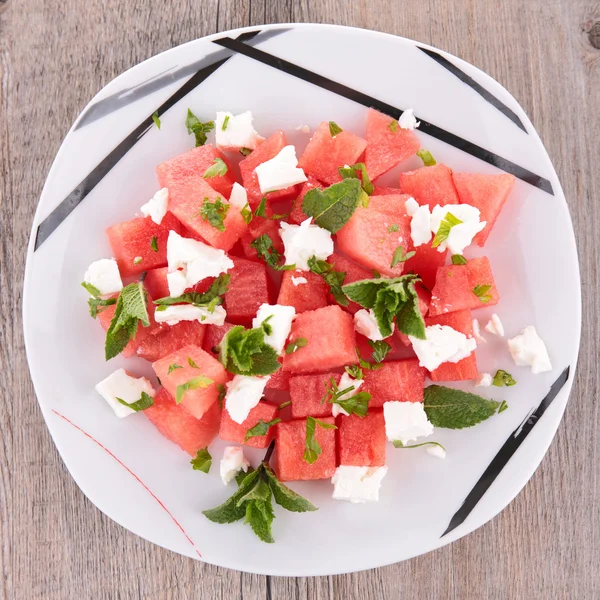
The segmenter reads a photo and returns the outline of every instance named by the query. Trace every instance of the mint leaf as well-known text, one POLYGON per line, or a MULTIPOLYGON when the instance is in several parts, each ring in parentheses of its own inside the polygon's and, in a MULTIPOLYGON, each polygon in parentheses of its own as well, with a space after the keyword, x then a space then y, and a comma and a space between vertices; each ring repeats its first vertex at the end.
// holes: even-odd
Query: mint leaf
POLYGON ((199 369, 198 365, 195 362, 192 358, 188 356, 187 359, 187 361, 190 367, 197 369, 199 369))
POLYGON ((275 270, 288 270, 295 269, 295 265, 280 265, 278 264, 281 258, 280 253, 273 247, 273 243, 270 237, 266 234, 263 234, 251 242, 250 246, 257 250, 259 257, 266 262, 266 264, 275 270))
POLYGON ((359 392, 346 398, 343 397, 355 390, 355 386, 351 386, 342 390, 339 389, 334 379, 332 377, 328 387, 326 383, 327 392, 325 396, 322 400, 322 404, 326 400, 331 404, 337 404, 349 414, 355 414, 362 418, 366 416, 368 411, 368 405, 372 397, 370 393, 366 392, 359 392))
POLYGON ((103 298, 89 298, 88 303, 90 316, 96 318, 98 314, 102 312, 107 306, 113 305, 117 303, 117 299, 115 298, 101 299, 103 298))
POLYGON ((449 235, 451 228, 456 225, 463 223, 462 221, 453 215, 449 211, 445 216, 441 223, 432 243, 432 247, 435 248, 445 241, 446 241, 449 235))
POLYGON ((154 304, 161 306, 180 304, 184 303, 191 304, 198 307, 210 307, 211 305, 222 304, 222 297, 228 290, 230 279, 230 274, 220 274, 211 285, 209 289, 203 293, 191 292, 175 297, 166 297, 154 301, 154 304))
POLYGON ((230 206, 229 204, 225 204, 220 197, 216 198, 215 202, 211 202, 207 197, 204 198, 202 206, 200 210, 195 216, 200 216, 202 220, 208 223, 220 231, 224 232, 226 228, 225 229, 224 221, 230 206))
POLYGON ((158 111, 157 111, 152 114, 152 119, 154 123, 159 130, 161 129, 161 123, 160 119, 158 115, 158 111))
POLYGON ((506 401, 504 400, 503 399, 498 410, 498 414, 502 413, 503 412, 508 409, 508 405, 506 401))
POLYGON ((151 240, 150 246, 151 248, 154 252, 158 252, 159 248, 158 247, 158 241, 157 236, 153 236, 151 240))
POLYGON ((353 378, 358 380, 362 380, 364 376, 364 374, 362 368, 358 365, 351 365, 345 367, 345 371, 353 378))
POLYGON ((171 363, 168 369, 168 374, 171 374, 174 370, 183 368, 182 366, 176 363, 171 363))
POLYGON ((206 134, 214 129, 214 121, 210 121, 203 123, 195 116, 189 108, 188 109, 187 116, 185 124, 189 135, 193 134, 195 137, 196 147, 203 146, 207 140, 206 134))
POLYGON ((342 290, 342 287, 347 273, 343 272, 335 271, 332 265, 323 260, 320 260, 313 256, 307 262, 310 271, 321 276, 330 289, 330 293, 333 295, 336 302, 342 306, 348 306, 349 302, 342 290))
POLYGON ((154 400, 151 396, 144 392, 142 392, 140 399, 130 404, 119 398, 116 398, 119 403, 137 412, 142 411, 148 408, 154 404, 154 400))
POLYGON ((270 497, 268 501, 251 501, 246 504, 246 514, 245 523, 249 524, 254 532, 260 540, 266 543, 274 543, 271 529, 271 525, 274 518, 274 514, 270 497))
POLYGON ((305 451, 303 455, 303 460, 311 465, 317 460, 319 455, 322 453, 322 449, 315 437, 315 431, 317 425, 325 429, 337 429, 336 425, 329 424, 309 416, 306 421, 305 451))
POLYGON ((238 151, 245 157, 252 153, 252 149, 246 148, 247 147, 243 147, 238 151))
MULTIPOLYGON (((350 178, 355 179, 359 179, 357 172, 357 170, 361 172, 361 178, 363 191, 369 196, 374 192, 374 188, 367 171, 365 164, 361 162, 362 163, 357 163, 348 167, 341 167, 337 170, 343 179, 350 178)), ((368 205, 368 198, 367 200, 367 207, 368 205)))
POLYGON ((208 451, 206 447, 205 448, 199 449, 195 458, 193 458, 190 462, 194 470, 198 470, 208 474, 212 463, 212 457, 208 451))
POLYGON ((335 122, 331 121, 329 121, 329 130, 332 137, 336 137, 335 136, 343 131, 335 122))
POLYGON ((387 231, 390 233, 397 232, 399 231, 399 225, 397 224, 393 224, 389 226, 388 227, 387 231))
POLYGON ((288 344, 285 349, 286 354, 291 354, 297 351, 297 349, 305 347, 308 343, 307 339, 303 337, 299 337, 288 344))
POLYGON ((430 422, 436 427, 442 427, 452 429, 460 429, 473 426, 487 419, 495 414, 500 405, 497 401, 487 399, 477 395, 459 390, 437 385, 433 385, 425 388, 424 401, 424 408, 430 422))
POLYGON ((399 331, 407 335, 411 335, 419 339, 426 339, 425 328, 425 323, 420 308, 419 298, 415 288, 415 283, 418 279, 410 279, 405 284, 405 290, 407 294, 407 300, 401 305, 396 314, 396 325, 399 331))
POLYGON ((263 196, 259 204, 254 213, 254 216, 258 216, 260 217, 267 218, 266 205, 267 200, 265 196, 263 196))
POLYGON ((248 203, 246 203, 244 207, 240 211, 244 221, 247 225, 250 224, 253 218, 253 215, 248 203))
POLYGON ((455 254, 456 255, 452 255, 451 260, 453 265, 463 265, 467 264, 467 260, 463 255, 455 254))
POLYGON ((218 396, 218 400, 219 408, 222 409, 223 407, 223 401, 226 395, 227 390, 225 385, 221 384, 217 384, 218 396))
POLYGON ((369 345, 373 348, 372 357, 377 363, 381 363, 390 351, 391 351, 392 347, 384 341, 376 341, 368 340, 369 345))
POLYGON ((253 500, 266 501, 270 500, 271 493, 270 489, 266 481, 263 477, 259 477, 251 488, 237 500, 237 505, 240 506, 245 502, 253 500))
POLYGON ((333 233, 337 233, 350 219, 358 206, 362 192, 362 188, 358 179, 345 179, 341 182, 336 183, 325 189, 313 188, 307 192, 303 200, 302 209, 306 215, 313 218, 315 224, 333 233))
POLYGON ((230 373, 250 376, 254 375, 259 376, 272 374, 281 367, 277 352, 264 341, 264 330, 260 328, 246 330, 241 326, 236 326, 229 330, 223 338, 220 345, 220 361, 230 373))
POLYGON ((487 293, 491 290, 492 286, 490 285, 477 285, 472 289, 473 293, 477 296, 482 303, 486 303, 490 301, 493 297, 487 293))
POLYGON ((386 287, 378 291, 373 309, 381 335, 385 338, 391 336, 393 332, 393 320, 396 313, 401 307, 402 298, 390 287, 386 287))
POLYGON ((415 251, 411 251, 405 254, 404 253, 404 248, 400 244, 396 249, 393 255, 391 263, 391 268, 393 268, 399 263, 405 262, 414 256, 416 253, 415 251))
POLYGON ((305 512, 319 510, 313 504, 279 481, 275 474, 268 465, 264 467, 268 482, 276 502, 285 509, 292 512, 305 512))
POLYGON ((217 157, 213 160, 212 165, 207 168, 203 175, 204 178, 212 178, 218 176, 223 176, 227 173, 228 169, 227 164, 221 158, 217 157))
POLYGON ((395 448, 411 449, 429 445, 437 446, 441 448, 445 451, 444 446, 437 442, 432 441, 419 443, 419 444, 410 445, 406 445, 400 440, 394 440, 392 443, 395 448))
POLYGON ((176 404, 180 404, 182 401, 184 396, 187 391, 202 388, 206 388, 210 386, 215 381, 203 375, 200 375, 196 377, 183 384, 178 385, 176 389, 176 404))
POLYGON ((362 369, 371 370, 375 370, 379 369, 384 365, 378 364, 373 364, 366 361, 361 357, 358 347, 356 349, 356 353, 359 363, 360 368, 362 369))
POLYGON ((272 327, 270 323, 269 325, 269 321, 273 318, 274 314, 270 314, 260 325, 260 327, 262 327, 266 335, 269 336, 272 334, 272 327))
POLYGON ((259 437, 267 435, 269 428, 281 422, 281 418, 276 418, 272 420, 267 422, 262 419, 260 419, 258 423, 247 431, 244 438, 244 442, 246 442, 250 439, 254 437, 259 437))
POLYGON ((499 387, 505 386, 510 387, 516 385, 517 382, 514 379, 511 374, 503 370, 498 370, 493 378, 492 385, 499 387))
POLYGON ((436 161, 432 155, 429 151, 424 149, 421 149, 416 153, 423 162, 425 167, 426 166, 432 166, 436 164, 437 164, 436 161))
POLYGON ((378 291, 387 287, 390 280, 383 278, 379 278, 375 279, 368 279, 362 280, 345 285, 342 288, 344 294, 351 300, 366 308, 372 308, 374 307, 378 291))
POLYGON ((91 284, 92 283, 82 282, 81 285, 92 297, 97 298, 101 296, 101 293, 99 289, 91 284))
POLYGON ((238 500, 250 490, 256 483, 261 474, 261 468, 248 472, 239 484, 238 490, 227 500, 222 504, 212 509, 201 511, 210 521, 218 523, 232 523, 239 520, 246 515, 246 506, 237 507, 238 500))
POLYGON ((226 115, 223 121, 223 123, 221 129, 223 131, 225 131, 227 129, 228 123, 230 118, 229 115, 226 115))

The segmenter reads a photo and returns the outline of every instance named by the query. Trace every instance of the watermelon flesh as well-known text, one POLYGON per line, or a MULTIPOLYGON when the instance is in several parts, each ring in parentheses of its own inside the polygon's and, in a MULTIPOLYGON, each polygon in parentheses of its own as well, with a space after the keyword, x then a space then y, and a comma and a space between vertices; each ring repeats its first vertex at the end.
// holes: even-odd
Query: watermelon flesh
POLYGON ((184 347, 191 345, 201 346, 204 338, 206 326, 197 321, 183 321, 173 326, 161 324, 159 330, 150 332, 139 340, 136 352, 138 356, 152 362, 156 361, 169 355, 184 347))
POLYGON ((170 295, 167 278, 168 268, 163 266, 162 268, 154 269, 148 271, 144 280, 144 284, 149 294, 152 298, 157 299, 168 297, 170 295))
POLYGON ((338 422, 339 438, 338 445, 340 465, 355 466, 365 466, 374 467, 385 466, 386 456, 386 437, 384 417, 382 411, 369 410, 368 414, 362 418, 354 414, 349 416, 340 416, 338 422))
POLYGON ((311 272, 299 271, 285 271, 282 280, 277 302, 277 304, 289 306, 293 306, 297 314, 322 308, 328 306, 328 297, 329 287, 325 282, 322 277, 311 272), (292 277, 296 279, 301 278, 305 279, 307 283, 302 283, 294 284, 292 277))
POLYGON ((374 186, 374 190, 372 195, 377 196, 394 195, 398 195, 404 193, 398 188, 394 188, 385 186, 381 186, 376 184, 374 186))
MULTIPOLYGON (((373 278, 373 272, 368 270, 341 254, 334 252, 326 261, 332 265, 335 271, 346 273, 344 280, 344 285, 367 279, 373 278)), ((351 314, 355 313, 363 307, 354 302, 349 302, 348 306, 342 307, 351 314)), ((333 295, 329 294, 329 304, 336 304, 333 295)))
POLYGON ((401 128, 396 124, 396 128, 392 125, 394 119, 375 110, 371 107, 368 112, 366 131, 367 146, 365 152, 365 164, 369 176, 373 180, 413 155, 420 149, 420 142, 413 131, 401 128))
POLYGON ((265 389, 268 389, 282 391, 288 391, 290 383, 290 374, 282 369, 284 368, 281 368, 271 375, 265 389))
POLYGON ((234 258, 234 268, 229 270, 230 278, 228 291, 224 296, 224 305, 227 312, 227 317, 230 322, 235 324, 250 325, 252 320, 261 304, 269 302, 268 277, 265 263, 238 258, 234 258))
POLYGON ((413 358, 395 361, 387 361, 383 363, 381 368, 374 370, 364 370, 364 383, 359 391, 369 392, 372 396, 369 406, 371 408, 381 408, 386 401, 394 401, 422 402, 424 393, 426 370, 419 366, 418 359, 413 358))
POLYGON ((221 414, 218 403, 214 403, 200 419, 195 418, 181 406, 176 404, 174 398, 162 387, 154 398, 154 404, 142 412, 164 437, 175 443, 183 450, 194 457, 198 450, 207 446, 215 439, 218 433, 221 414))
POLYGON ((276 426, 270 427, 266 435, 253 437, 246 441, 244 439, 248 430, 257 425, 261 419, 266 423, 275 419, 278 415, 278 407, 262 401, 250 410, 247 418, 240 424, 234 421, 230 416, 227 410, 226 405, 222 412, 219 434, 221 438, 226 441, 238 443, 257 448, 267 448, 273 439, 276 431, 276 426))
POLYGON ((292 403, 291 408, 291 414, 294 419, 301 419, 310 416, 322 418, 321 417, 332 416, 332 404, 328 402, 322 402, 332 379, 338 384, 341 377, 340 373, 331 372, 319 374, 291 376, 289 380, 289 390, 292 403))
POLYGON ((251 245, 254 240, 262 235, 268 235, 273 243, 273 248, 281 254, 283 253, 284 249, 283 243, 281 239, 279 231, 280 227, 278 221, 254 216, 246 231, 241 238, 242 251, 244 256, 249 259, 258 259, 258 251, 251 245))
POLYGON ((444 266, 446 261, 447 251, 439 252, 437 248, 432 248, 431 244, 423 244, 417 247, 413 247, 411 238, 410 250, 416 253, 404 263, 404 272, 409 273, 413 272, 421 278, 422 282, 427 289, 432 290, 436 281, 437 272, 440 267, 444 266))
POLYGON ((428 204, 431 210, 437 205, 443 206, 447 204, 456 204, 460 202, 452 175, 451 169, 441 163, 431 166, 423 167, 412 171, 401 173, 399 177, 399 186, 403 193, 411 196, 421 205, 428 204))
POLYGON ((298 196, 293 205, 292 210, 287 220, 290 223, 299 225, 309 217, 303 212, 302 207, 305 195, 310 190, 314 188, 323 189, 323 187, 319 182, 319 181, 309 175, 306 182, 302 186, 298 196))

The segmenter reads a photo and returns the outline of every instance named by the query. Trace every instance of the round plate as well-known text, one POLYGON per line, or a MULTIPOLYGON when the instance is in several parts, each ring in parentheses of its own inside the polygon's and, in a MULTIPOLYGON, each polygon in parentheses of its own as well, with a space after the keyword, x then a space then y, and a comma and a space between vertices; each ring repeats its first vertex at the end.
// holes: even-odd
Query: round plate
MULTIPOLYGON (((163 547, 217 565, 256 573, 299 576, 333 574, 376 567, 416 556, 453 541, 485 523, 506 506, 529 480, 552 440, 566 404, 576 364, 580 331, 580 281, 574 236, 565 198, 547 153, 526 114, 513 97, 491 77, 456 57, 406 39, 364 30, 326 25, 276 25, 221 33, 180 46, 144 62, 111 81, 84 110, 68 134, 51 168, 34 221, 28 253, 24 295, 24 323, 27 354, 39 403, 58 450, 79 487, 101 511, 131 531, 163 547), (494 311, 502 317, 508 337, 533 323, 548 346, 554 369, 537 377, 512 363, 505 340, 488 335, 488 343, 477 352, 481 371, 509 370, 519 382, 516 387, 485 389, 487 396, 507 400, 510 409, 469 430, 437 430, 435 438, 449 450, 445 461, 419 450, 405 451, 388 448, 389 472, 382 486, 380 503, 357 505, 333 501, 328 481, 296 483, 291 486, 319 506, 317 513, 297 514, 276 509, 273 546, 259 542, 248 526, 212 524, 200 512, 217 505, 233 492, 221 484, 216 463, 208 476, 191 470, 187 456, 159 434, 141 413, 120 421, 93 389, 96 383, 125 363, 133 372, 146 373, 150 366, 139 359, 103 361, 103 329, 88 316, 85 291, 79 285, 90 262, 112 254, 104 231, 110 224, 130 219, 156 190, 155 165, 193 146, 184 124, 188 106, 203 119, 212 119, 217 110, 252 111, 256 128, 263 136, 283 128, 301 153, 310 136, 295 128, 331 119, 359 135, 364 134, 367 106, 374 106, 397 118, 400 109, 412 107, 422 123, 417 134, 436 159, 459 171, 494 173, 509 171, 518 176, 514 192, 499 218, 483 252, 490 258, 502 300, 496 307, 476 311, 483 324, 494 311), (163 125, 160 130, 152 125, 151 115, 158 110, 163 125)), ((382 184, 394 185, 399 168, 382 178, 382 184)), ((217 442, 210 448, 217 464, 224 444, 217 442)), ((400 165, 402 171, 420 166, 416 157, 400 165)))

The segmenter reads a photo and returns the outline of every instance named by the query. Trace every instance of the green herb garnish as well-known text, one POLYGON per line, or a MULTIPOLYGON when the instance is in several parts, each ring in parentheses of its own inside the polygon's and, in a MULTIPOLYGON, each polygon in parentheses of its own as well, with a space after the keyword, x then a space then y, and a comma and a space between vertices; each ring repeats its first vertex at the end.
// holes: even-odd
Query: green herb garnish
POLYGON ((493 378, 492 385, 499 387, 504 387, 502 386, 510 387, 516 385, 517 382, 514 379, 511 374, 510 374, 504 370, 498 370, 493 378))
POLYGON ((212 164, 206 170, 203 175, 204 178, 211 178, 219 176, 223 176, 228 172, 228 167, 224 160, 218 157, 214 159, 212 164))
POLYGON ((286 354, 291 354, 295 352, 300 348, 307 346, 308 340, 303 337, 299 337, 286 346, 285 350, 286 354))
POLYGON ((244 438, 244 442, 246 442, 250 439, 254 437, 259 437, 267 435, 269 428, 281 422, 281 418, 276 418, 268 422, 264 422, 261 418, 256 425, 248 430, 244 438))
POLYGON ((329 121, 329 128, 330 134, 333 138, 334 137, 343 131, 335 122, 331 121, 329 121))
POLYGON ((229 204, 225 204, 220 197, 217 197, 215 201, 211 202, 208 198, 204 198, 203 203, 198 215, 205 221, 220 231, 224 232, 226 228, 225 229, 224 221, 230 206, 229 204))
POLYGON ((382 340, 380 341, 376 341, 368 340, 369 345, 373 348, 372 357, 377 363, 381 363, 385 358, 392 348, 388 343, 382 340))
POLYGON ((187 116, 185 124, 189 135, 193 134, 195 138, 196 147, 203 146, 207 140, 206 134, 214 129, 214 121, 210 121, 203 123, 195 116, 189 108, 188 109, 187 116))
POLYGON ((189 461, 194 470, 198 470, 205 473, 209 473, 211 467, 212 461, 212 457, 208 451, 207 447, 199 449, 195 458, 189 461))
POLYGON ((451 228, 459 224, 463 223, 460 219, 456 218, 452 213, 448 212, 445 216, 441 223, 432 243, 432 247, 435 248, 445 241, 446 241, 449 235, 451 228))
POLYGON ((317 460, 319 455, 322 453, 322 449, 315 437, 315 431, 317 425, 324 429, 338 429, 335 425, 323 422, 310 416, 306 420, 306 426, 305 449, 303 456, 303 460, 311 465, 317 460))
POLYGON ((432 155, 429 151, 424 149, 421 149, 416 153, 423 162, 424 166, 432 166, 436 164, 437 164, 436 161, 432 155))
POLYGON ((223 123, 221 129, 223 131, 225 131, 227 128, 230 117, 229 115, 226 115, 223 121, 223 123))
POLYGON ((349 302, 342 290, 342 286, 346 276, 346 272, 335 271, 332 265, 323 260, 320 260, 313 256, 307 262, 310 271, 321 276, 330 289, 330 293, 333 295, 336 302, 342 306, 348 306, 349 302))
POLYGON ((401 245, 396 248, 394 252, 391 263, 391 268, 394 268, 399 263, 405 262, 414 256, 416 253, 415 251, 411 251, 404 254, 404 249, 401 245))
POLYGON ((150 407, 154 404, 154 400, 151 396, 144 392, 142 392, 140 399, 132 403, 128 403, 120 398, 117 397, 116 400, 121 404, 131 409, 136 412, 142 411, 150 407))
POLYGON ((464 265, 468 262, 466 258, 462 255, 458 254, 454 254, 453 256, 452 254, 451 260, 453 265, 464 265))
POLYGON ((265 333, 263 327, 247 330, 241 326, 236 326, 229 330, 223 338, 220 345, 219 358, 224 367, 231 373, 249 376, 253 375, 257 376, 270 375, 282 367, 278 360, 278 354, 264 339, 265 333))
POLYGON ((492 295, 488 294, 492 287, 491 285, 477 285, 472 289, 473 293, 477 296, 482 303, 488 303, 492 299, 492 295))
POLYGON ((273 247, 273 243, 270 237, 266 234, 263 234, 257 238, 249 245, 258 251, 257 252, 260 258, 266 262, 266 264, 275 270, 290 270, 295 269, 295 265, 280 265, 278 264, 281 258, 280 253, 273 247))
POLYGON ((326 401, 331 404, 337 404, 350 415, 355 414, 361 418, 366 417, 368 410, 368 404, 372 397, 370 393, 366 392, 358 392, 352 395, 348 395, 356 389, 353 385, 340 391, 338 386, 332 377, 328 387, 326 383, 327 392, 322 399, 322 403, 326 401))
POLYGON ((253 218, 253 215, 248 203, 246 203, 246 205, 240 211, 244 221, 246 224, 250 224, 253 218))
POLYGON ((157 111, 152 114, 152 119, 154 123, 159 130, 161 129, 161 123, 160 119, 158 115, 158 111, 157 111))
POLYGON ((176 363, 171 363, 169 366, 168 370, 168 374, 171 374, 174 370, 183 368, 182 366, 176 363))
POLYGON ((220 274, 211 285, 207 292, 202 293, 194 292, 185 293, 180 296, 174 297, 166 297, 154 301, 155 305, 164 306, 186 303, 202 308, 207 308, 210 312, 214 311, 214 306, 222 304, 223 300, 222 296, 227 292, 230 280, 230 274, 220 274))
POLYGON ((153 236, 151 240, 150 246, 151 248, 154 252, 158 252, 159 251, 158 244, 158 240, 157 236, 153 236))
MULTIPOLYGON (((367 171, 365 163, 360 162, 347 167, 341 167, 337 170, 343 179, 349 178, 358 179, 357 170, 361 172, 361 178, 363 191, 369 196, 374 192, 374 188, 367 171)), ((367 206, 368 204, 368 198, 367 200, 367 206)))
POLYGON ((176 405, 181 403, 186 392, 192 390, 208 387, 215 382, 211 379, 203 375, 200 375, 196 377, 183 384, 178 385, 176 389, 176 405))

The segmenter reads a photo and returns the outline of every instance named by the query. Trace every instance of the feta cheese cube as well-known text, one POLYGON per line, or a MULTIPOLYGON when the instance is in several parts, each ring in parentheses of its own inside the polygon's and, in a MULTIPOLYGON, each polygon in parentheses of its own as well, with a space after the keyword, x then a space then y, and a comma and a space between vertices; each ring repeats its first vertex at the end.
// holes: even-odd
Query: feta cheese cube
POLYGON ((454 204, 456 205, 435 206, 431 212, 431 229, 434 234, 438 233, 441 223, 449 212, 462 222, 451 227, 447 239, 438 246, 438 251, 442 252, 447 249, 453 254, 463 254, 465 248, 471 244, 475 235, 481 231, 486 226, 486 221, 480 222, 480 211, 476 207, 466 204, 454 204))
POLYGON ((290 306, 262 304, 258 309, 257 314, 252 323, 253 328, 261 327, 262 323, 268 319, 268 324, 271 329, 271 333, 267 335, 265 331, 265 342, 274 348, 278 354, 282 353, 287 339, 290 333, 292 323, 296 315, 295 308, 290 306))
POLYGON ((299 285, 308 283, 307 279, 304 277, 297 277, 292 275, 291 278, 293 285, 297 287, 299 285))
POLYGON ((264 138, 258 135, 253 126, 253 117, 251 111, 247 111, 235 116, 229 112, 217 112, 215 126, 215 130, 216 146, 221 150, 232 150, 237 151, 244 147, 253 151, 264 138), (227 116, 228 117, 225 128, 223 128, 227 116))
POLYGON ((536 374, 552 370, 551 362, 545 345, 542 339, 537 334, 535 327, 529 326, 522 330, 521 334, 513 338, 508 340, 508 347, 511 355, 514 361, 517 366, 531 366, 531 373, 536 374))
POLYGON ((226 317, 226 312, 223 306, 217 305, 211 313, 207 308, 195 306, 191 304, 179 304, 181 305, 159 306, 155 311, 155 321, 158 323, 166 323, 170 326, 175 325, 182 321, 198 321, 204 324, 212 324, 220 326, 224 324, 226 317))
POLYGON ((134 410, 118 402, 117 397, 129 404, 136 402, 142 398, 142 391, 154 398, 155 391, 151 383, 144 377, 137 378, 129 375, 125 369, 121 368, 114 372, 95 386, 96 390, 104 399, 113 410, 118 418, 123 418, 135 413, 134 410))
POLYGON ((117 263, 115 259, 101 259, 92 263, 88 268, 84 275, 84 282, 88 283, 97 288, 102 296, 122 291, 123 286, 117 263))
POLYGON ((334 252, 334 245, 330 232, 316 225, 311 224, 313 218, 308 218, 299 225, 292 225, 285 222, 281 222, 280 231, 280 235, 284 245, 285 253, 285 264, 290 265, 294 264, 298 270, 309 271, 308 260, 313 256, 321 260, 325 260, 334 252))
POLYGON ((431 455, 441 459, 445 459, 446 455, 446 450, 442 447, 439 445, 427 445, 426 448, 427 453, 431 455))
POLYGON ((159 224, 161 223, 167 211, 168 201, 168 188, 162 188, 161 190, 157 191, 153 198, 148 202, 142 206, 140 210, 145 217, 151 216, 150 217, 154 223, 159 224))
POLYGON ((230 204, 240 209, 240 210, 244 208, 248 202, 247 196, 247 192, 243 186, 236 182, 233 185, 229 200, 230 204))
POLYGON ((475 339, 478 344, 485 343, 486 343, 486 341, 481 334, 481 330, 479 321, 476 318, 472 320, 473 334, 475 339))
MULTIPOLYGON (((342 391, 351 387, 355 388, 337 398, 340 402, 348 399, 357 394, 359 389, 365 381, 352 378, 347 372, 344 372, 341 377, 338 386, 338 390, 342 391)), ((335 417, 341 414, 349 417, 349 413, 337 402, 332 403, 332 415, 335 417)))
POLYGON ((344 500, 355 503, 377 502, 379 499, 379 492, 381 485, 383 479, 387 473, 387 467, 350 466, 342 465, 336 469, 331 481, 334 486, 332 497, 337 500, 344 500))
POLYGON ((487 373, 479 373, 478 377, 475 384, 478 387, 490 387, 492 384, 493 379, 491 374, 487 373))
POLYGON ((258 404, 263 395, 265 387, 271 376, 262 377, 235 375, 233 379, 226 384, 227 390, 225 398, 225 408, 236 423, 240 424, 244 422, 248 416, 249 412, 258 404))
POLYGON ((224 450, 223 457, 220 462, 220 475, 223 482, 226 485, 235 478, 237 474, 241 471, 247 472, 250 465, 247 459, 245 458, 243 450, 241 447, 233 446, 227 446, 224 450))
POLYGON ((428 419, 422 402, 389 401, 384 403, 383 408, 386 432, 387 438, 391 441, 401 441, 404 446, 422 437, 429 437, 433 432, 433 426, 428 419))
POLYGON ((491 318, 488 322, 485 327, 486 331, 492 334, 500 337, 504 337, 504 328, 502 322, 497 314, 493 314, 491 318))
POLYGON ((182 295, 189 286, 188 283, 185 271, 181 270, 178 270, 171 273, 167 273, 167 280, 169 291, 170 297, 177 297, 182 295))
POLYGON ((428 243, 431 239, 432 235, 431 226, 431 216, 428 205, 419 206, 415 199, 411 197, 405 203, 407 213, 411 218, 411 238, 415 247, 428 243))
POLYGON ((470 355, 476 349, 476 340, 448 326, 436 324, 431 326, 426 327, 426 339, 422 340, 413 336, 409 336, 413 348, 419 360, 420 365, 430 371, 434 370, 445 362, 450 362, 455 363, 470 355))
POLYGON ((256 167, 255 172, 257 176, 260 188, 262 194, 287 188, 296 184, 306 182, 307 178, 302 169, 297 167, 298 163, 294 146, 288 145, 281 149, 279 153, 273 158, 262 163, 256 167))
POLYGON ((414 109, 410 108, 405 110, 398 120, 398 124, 402 129, 406 129, 413 130, 420 125, 415 116, 414 115, 414 109))
POLYGON ((373 309, 359 309, 354 315, 354 329, 361 334, 373 341, 379 341, 385 339, 381 333, 373 309))

